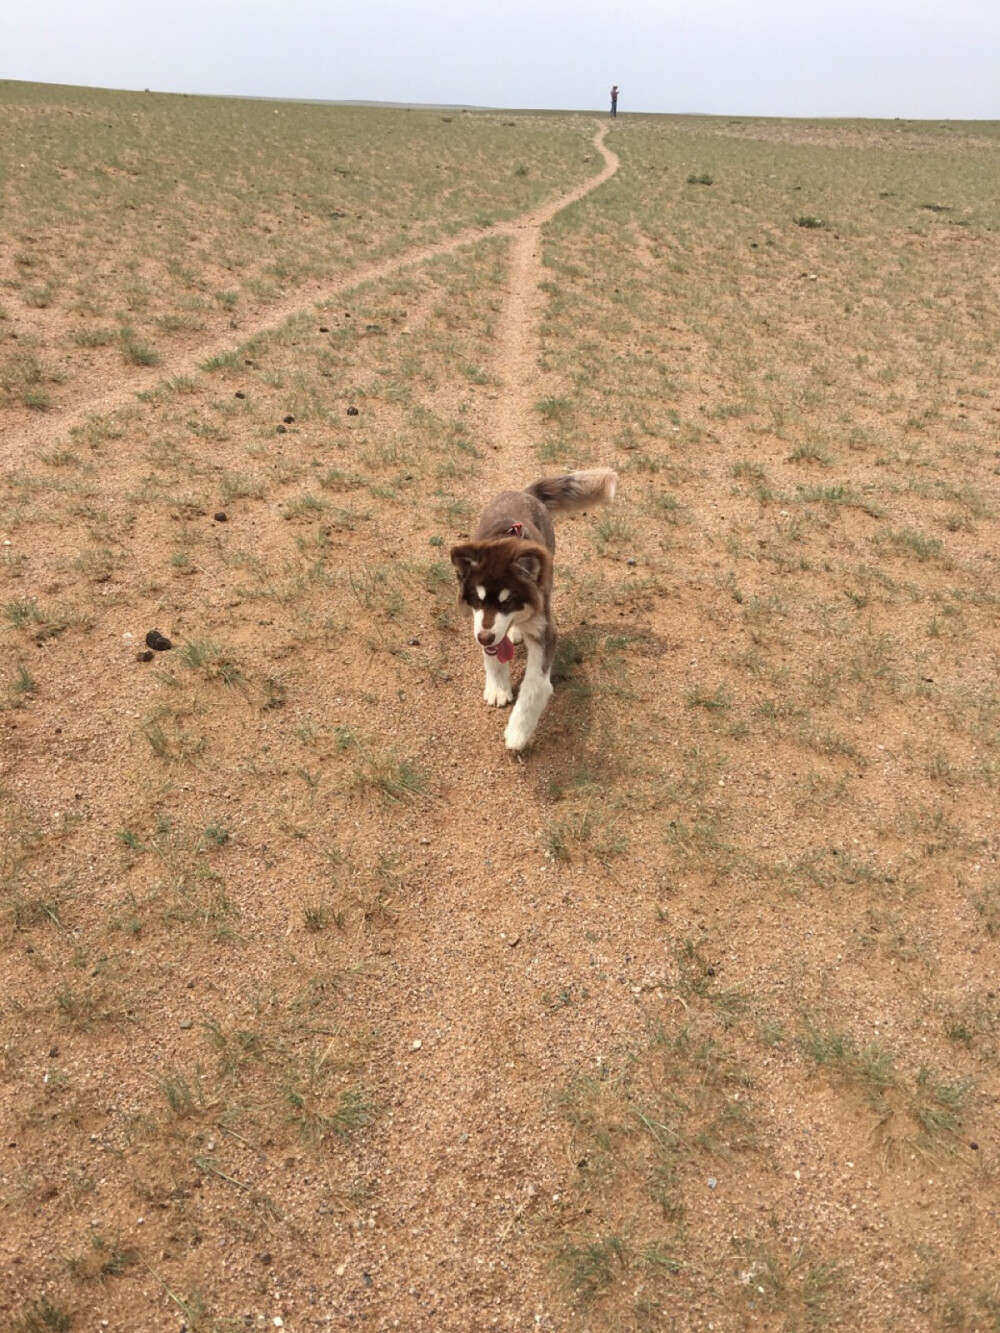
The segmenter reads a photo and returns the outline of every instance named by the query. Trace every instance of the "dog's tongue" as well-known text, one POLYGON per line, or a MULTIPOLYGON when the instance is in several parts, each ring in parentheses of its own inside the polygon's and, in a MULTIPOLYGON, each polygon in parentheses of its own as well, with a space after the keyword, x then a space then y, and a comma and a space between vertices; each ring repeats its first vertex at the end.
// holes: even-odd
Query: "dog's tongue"
POLYGON ((514 655, 514 645, 509 638, 505 636, 497 646, 496 657, 501 664, 505 664, 511 661, 514 655))

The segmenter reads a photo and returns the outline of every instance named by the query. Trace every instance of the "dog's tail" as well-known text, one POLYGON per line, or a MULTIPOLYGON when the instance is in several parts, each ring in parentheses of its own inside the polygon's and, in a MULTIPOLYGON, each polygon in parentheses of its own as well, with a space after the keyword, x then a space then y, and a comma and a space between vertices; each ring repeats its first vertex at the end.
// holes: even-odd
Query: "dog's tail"
POLYGON ((573 472, 559 477, 538 480, 526 488, 527 493, 539 500, 552 513, 571 512, 604 503, 610 503, 614 498, 618 479, 616 471, 606 468, 573 472))

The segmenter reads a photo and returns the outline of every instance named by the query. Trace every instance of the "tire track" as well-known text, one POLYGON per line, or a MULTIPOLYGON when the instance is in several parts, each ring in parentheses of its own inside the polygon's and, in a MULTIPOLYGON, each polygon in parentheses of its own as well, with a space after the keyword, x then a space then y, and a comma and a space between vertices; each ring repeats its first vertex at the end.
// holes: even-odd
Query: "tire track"
MULTIPOLYGON (((475 716, 489 714, 490 731, 498 719, 481 705, 481 669, 463 635, 468 677, 454 734, 440 740, 440 764, 450 776, 446 815, 432 814, 421 827, 430 850, 412 878, 413 897, 393 942, 392 963, 377 1010, 379 1030, 392 1036, 385 1091, 394 1113, 368 1164, 370 1177, 379 1182, 379 1202, 367 1224, 333 1238, 333 1264, 344 1277, 344 1322, 364 1312, 377 1328, 404 1327, 416 1333, 466 1333, 470 1328, 553 1329, 544 1309, 550 1282, 535 1220, 564 1175, 563 1138, 545 1092, 562 1066, 560 1052, 539 1012, 539 986, 525 974, 562 970, 578 949, 573 918, 566 919, 561 880, 535 869, 538 812, 533 766, 513 764, 501 755, 499 731, 486 751, 477 745, 475 716)), ((503 387, 483 405, 476 424, 491 449, 475 484, 484 497, 504 483, 526 482, 538 467, 534 454, 534 404, 538 391, 538 326, 543 311, 541 230, 555 215, 604 183, 618 168, 618 158, 603 146, 603 125, 593 140, 604 158, 604 170, 582 186, 507 228, 513 240, 494 363, 503 387)), ((576 1058, 578 1037, 567 1037, 576 1058)))
POLYGON ((112 390, 66 408, 53 410, 26 428, 0 439, 0 466, 14 466, 33 450, 49 447, 92 415, 107 415, 135 401, 136 397, 171 378, 195 375, 205 360, 237 350, 259 334, 332 299, 342 297, 364 285, 498 235, 514 237, 514 259, 509 301, 505 312, 509 328, 501 337, 501 369, 516 387, 528 383, 521 360, 519 331, 530 326, 530 302, 532 275, 542 269, 536 241, 541 227, 559 212, 599 186, 618 167, 617 158, 602 146, 607 126, 601 128, 593 141, 606 160, 603 172, 526 215, 487 227, 470 227, 445 240, 364 267, 332 286, 298 291, 268 309, 265 317, 241 331, 237 340, 230 336, 213 338, 166 367, 136 371, 112 390))
POLYGON ((604 167, 599 174, 567 195, 509 226, 506 231, 512 238, 507 294, 498 329, 498 349, 495 365, 504 386, 484 425, 484 434, 495 452, 499 452, 506 472, 510 472, 511 464, 528 463, 534 401, 538 383, 537 354, 537 331, 543 308, 543 295, 540 289, 544 276, 541 235, 542 228, 561 212, 599 187, 619 169, 619 158, 603 145, 608 126, 600 125, 592 142, 604 158, 604 167))

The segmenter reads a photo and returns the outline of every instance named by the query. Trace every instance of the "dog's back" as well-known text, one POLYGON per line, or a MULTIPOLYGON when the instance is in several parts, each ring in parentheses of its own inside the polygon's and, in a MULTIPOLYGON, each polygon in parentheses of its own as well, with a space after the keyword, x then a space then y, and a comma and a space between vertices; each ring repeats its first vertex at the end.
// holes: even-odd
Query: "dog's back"
POLYGON ((534 482, 522 491, 506 491, 495 497, 484 510, 474 535, 476 541, 492 540, 510 535, 517 535, 547 547, 553 553, 555 549, 555 536, 551 515, 576 511, 613 500, 617 483, 617 474, 611 469, 602 468, 575 472, 534 482))

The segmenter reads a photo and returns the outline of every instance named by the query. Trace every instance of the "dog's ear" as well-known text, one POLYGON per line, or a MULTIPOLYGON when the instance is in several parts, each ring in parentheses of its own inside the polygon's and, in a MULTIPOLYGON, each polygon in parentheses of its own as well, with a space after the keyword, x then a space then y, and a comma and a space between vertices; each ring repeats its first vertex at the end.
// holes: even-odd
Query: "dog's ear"
POLYGON ((529 550, 518 556, 514 562, 515 567, 528 581, 537 584, 544 568, 544 560, 541 553, 529 550))
POLYGON ((453 548, 450 553, 450 559, 456 571, 457 576, 460 582, 467 578, 470 572, 480 561, 481 553, 474 544, 464 544, 453 548))

